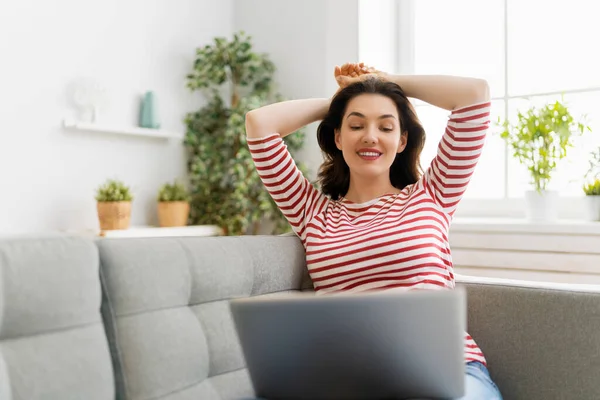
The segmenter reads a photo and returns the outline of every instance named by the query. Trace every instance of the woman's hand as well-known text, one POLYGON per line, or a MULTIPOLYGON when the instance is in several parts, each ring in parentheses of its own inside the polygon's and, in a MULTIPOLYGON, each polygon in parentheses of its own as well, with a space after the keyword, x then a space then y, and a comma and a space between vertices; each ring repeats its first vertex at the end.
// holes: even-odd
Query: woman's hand
POLYGON ((368 66, 361 62, 362 63, 346 63, 341 66, 336 66, 334 70, 334 77, 339 86, 338 91, 353 83, 358 82, 372 76, 378 77, 382 79, 386 79, 387 75, 381 71, 379 71, 372 67, 368 66))
POLYGON ((349 85, 363 80, 374 75, 383 80, 395 83, 403 89, 405 95, 410 98, 415 98, 446 110, 452 110, 484 101, 490 100, 489 86, 485 80, 474 78, 443 75, 400 75, 388 74, 361 63, 346 63, 340 67, 336 66, 334 70, 334 76, 339 86, 338 92, 349 85))

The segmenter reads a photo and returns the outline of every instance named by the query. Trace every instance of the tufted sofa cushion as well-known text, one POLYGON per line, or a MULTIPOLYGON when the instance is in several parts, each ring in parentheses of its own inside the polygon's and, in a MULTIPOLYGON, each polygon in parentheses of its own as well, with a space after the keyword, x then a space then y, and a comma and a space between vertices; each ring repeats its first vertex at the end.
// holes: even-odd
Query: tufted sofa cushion
POLYGON ((68 399, 105 400, 114 399, 115 391, 110 354, 100 313, 101 291, 98 276, 98 250, 91 240, 49 234, 45 235, 15 237, 0 240, 0 400, 68 399))
POLYGON ((135 400, 150 399, 186 400, 235 399, 253 397, 253 392, 228 306, 228 299, 277 293, 312 287, 306 271, 303 248, 296 237, 242 236, 238 237, 102 239, 98 243, 104 292, 103 311, 109 339, 112 345, 119 399, 135 400))

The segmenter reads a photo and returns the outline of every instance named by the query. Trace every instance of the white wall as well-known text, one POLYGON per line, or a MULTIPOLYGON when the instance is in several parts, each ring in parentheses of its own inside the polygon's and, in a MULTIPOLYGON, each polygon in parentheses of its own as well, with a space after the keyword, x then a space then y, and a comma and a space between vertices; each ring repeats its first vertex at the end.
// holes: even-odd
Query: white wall
MULTIPOLYGON (((158 97, 160 118, 163 128, 184 132, 184 114, 201 106, 204 100, 197 93, 193 94, 185 88, 185 75, 190 71, 196 47, 209 43, 216 36, 230 36, 233 31, 244 30, 252 35, 257 50, 268 52, 278 68, 276 77, 282 94, 289 98, 330 97, 337 87, 332 75, 335 64, 358 60, 358 0, 311 0, 300 2, 271 0, 203 1, 132 0, 126 1, 58 0, 54 2, 21 1, 4 4, 0 16, 0 125, 0 234, 57 230, 85 230, 98 228, 94 198, 95 190, 106 178, 120 178, 134 190, 132 225, 156 224, 156 191, 162 183, 186 175, 184 147, 179 143, 153 139, 73 131, 62 129, 62 118, 72 116, 74 110, 67 94, 69 84, 78 77, 93 77, 105 86, 109 95, 109 105, 100 115, 101 122, 113 125, 131 126, 137 124, 139 96, 147 90, 154 90, 158 97)), ((322 159, 315 137, 316 123, 307 130, 307 143, 299 159, 308 162, 313 180, 322 159)))
MULTIPOLYGON (((337 88, 333 75, 334 66, 358 60, 358 0, 307 0, 298 2, 275 0, 235 0, 234 5, 234 29, 243 30, 252 36, 255 49, 260 52, 267 52, 277 66, 276 79, 279 83, 279 91, 289 99, 332 96, 337 88)), ((308 127, 305 148, 298 158, 307 163, 311 171, 309 179, 314 179, 322 158, 316 139, 316 122, 308 127)))
POLYGON ((183 132, 185 113, 198 108, 204 100, 197 94, 191 94, 185 87, 185 76, 191 69, 196 47, 209 43, 214 36, 229 36, 233 30, 233 1, 189 0, 103 0, 66 0, 46 1, 21 0, 2 2, 0 20, 0 234, 54 230, 74 230, 97 229, 94 194, 97 186, 109 177, 116 177, 131 185, 135 195, 132 218, 132 225, 155 223, 155 195, 160 184, 186 174, 184 150, 182 144, 152 139, 64 131, 60 121, 72 111, 66 93, 69 81, 80 76, 90 76, 102 81, 109 93, 110 106, 100 115, 103 122, 127 126, 137 124, 138 96, 147 90, 154 90, 158 97, 160 118, 163 127, 183 132))

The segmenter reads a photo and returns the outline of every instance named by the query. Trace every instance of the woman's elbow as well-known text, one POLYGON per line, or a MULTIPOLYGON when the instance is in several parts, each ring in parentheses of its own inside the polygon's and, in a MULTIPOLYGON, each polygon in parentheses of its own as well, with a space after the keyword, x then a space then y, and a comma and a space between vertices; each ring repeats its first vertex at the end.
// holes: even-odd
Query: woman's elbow
POLYGON ((490 100, 490 90, 488 82, 484 79, 476 79, 473 85, 473 103, 485 102, 490 100))
POLYGON ((469 78, 463 87, 461 95, 456 97, 455 102, 451 110, 459 109, 476 104, 488 102, 490 99, 490 91, 488 83, 486 80, 477 78, 469 78))
POLYGON ((252 137, 256 135, 257 127, 256 114, 255 110, 251 110, 245 114, 245 122, 246 134, 248 137, 252 137))

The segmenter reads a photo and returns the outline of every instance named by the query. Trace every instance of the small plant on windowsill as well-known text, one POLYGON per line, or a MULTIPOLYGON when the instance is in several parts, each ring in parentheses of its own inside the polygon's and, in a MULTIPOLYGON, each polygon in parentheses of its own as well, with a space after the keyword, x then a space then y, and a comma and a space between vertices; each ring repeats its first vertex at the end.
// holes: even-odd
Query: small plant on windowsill
POLYGON ((176 180, 171 183, 164 183, 159 190, 157 199, 158 203, 158 213, 159 225, 162 227, 171 227, 186 226, 188 221, 190 209, 190 195, 188 190, 182 182, 176 180))
POLYGON ((573 140, 575 136, 583 134, 587 130, 592 130, 581 120, 577 122, 567 106, 560 101, 548 103, 541 107, 532 106, 524 112, 518 111, 516 124, 513 124, 508 121, 498 121, 498 126, 502 128, 499 136, 505 140, 517 160, 528 169, 531 177, 532 190, 525 192, 528 219, 539 221, 550 221, 557 218, 557 208, 558 192, 548 189, 559 161, 567 157, 568 149, 573 147, 573 140))
POLYGON ((97 214, 101 230, 112 230, 125 229, 129 228, 131 213, 131 204, 133 197, 130 188, 121 181, 116 179, 109 179, 97 188, 95 198, 97 202, 97 214))
POLYGON ((600 147, 595 151, 590 154, 591 158, 589 162, 591 166, 586 174, 588 181, 583 186, 583 190, 586 196, 585 200, 587 204, 588 219, 594 221, 600 221, 600 147))
POLYGON ((600 198, 600 179, 595 179, 593 182, 585 184, 583 187, 583 190, 586 196, 599 196, 600 198))

